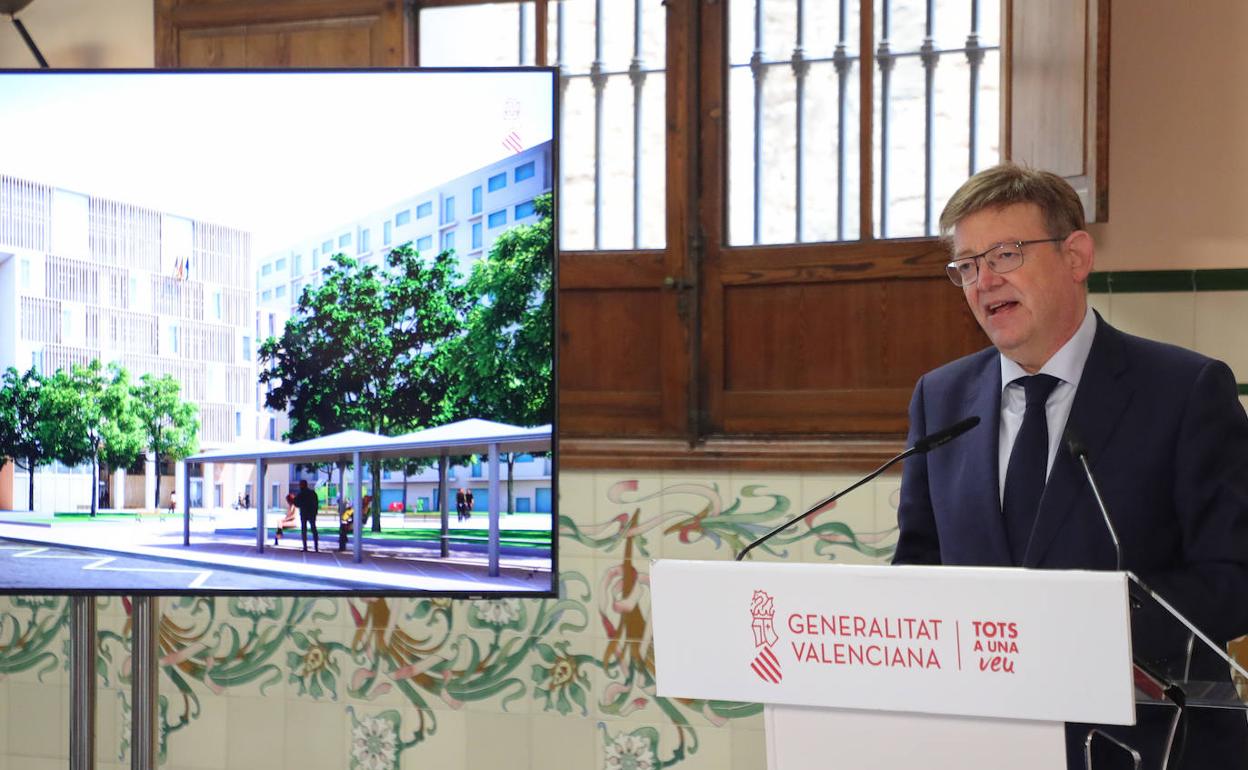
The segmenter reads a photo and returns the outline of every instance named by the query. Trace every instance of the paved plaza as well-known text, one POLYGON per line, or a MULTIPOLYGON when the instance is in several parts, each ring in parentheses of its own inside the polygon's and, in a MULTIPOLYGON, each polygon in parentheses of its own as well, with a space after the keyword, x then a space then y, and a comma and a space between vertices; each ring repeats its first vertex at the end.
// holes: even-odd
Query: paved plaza
MULTIPOLYGON (((321 517, 320 551, 302 550, 298 528, 285 532, 278 547, 273 547, 272 528, 282 516, 277 512, 266 515, 267 535, 263 551, 256 547, 254 510, 196 510, 191 519, 190 545, 183 545, 183 521, 181 515, 149 515, 130 518, 33 522, 21 512, 0 512, 0 550, 9 556, 5 572, 20 571, 28 564, 47 569, 39 560, 64 559, 68 569, 87 569, 95 575, 79 576, 80 588, 103 590, 132 585, 124 569, 105 559, 137 559, 170 566, 165 573, 160 566, 130 569, 150 572, 144 590, 252 590, 293 591, 462 592, 466 593, 544 591, 551 587, 551 553, 543 548, 502 548, 499 577, 489 577, 483 543, 451 541, 450 556, 442 559, 437 541, 371 538, 364 532, 362 563, 354 563, 350 543, 345 551, 337 551, 338 536, 324 532, 326 516, 321 517), (168 586, 160 585, 160 575, 168 575, 168 586)), ((550 531, 550 514, 504 514, 504 541, 508 532, 528 529, 550 531)), ((435 515, 420 517, 382 516, 384 530, 400 527, 438 528, 440 521, 435 515)), ((481 530, 485 517, 459 523, 452 514, 449 526, 452 537, 457 530, 481 530)), ((7 584, 29 586, 30 582, 16 575, 7 584)))

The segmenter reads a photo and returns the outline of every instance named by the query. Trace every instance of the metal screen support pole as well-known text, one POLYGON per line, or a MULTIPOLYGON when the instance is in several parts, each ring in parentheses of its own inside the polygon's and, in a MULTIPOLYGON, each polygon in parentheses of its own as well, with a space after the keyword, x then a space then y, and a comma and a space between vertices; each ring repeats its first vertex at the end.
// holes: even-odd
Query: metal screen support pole
POLYGON ((488 519, 489 523, 488 536, 488 573, 490 577, 498 577, 500 573, 499 554, 500 550, 499 495, 499 445, 491 442, 488 446, 489 457, 488 462, 488 519))
POLYGON ((156 770, 157 748, 158 683, 159 663, 158 643, 159 611, 158 597, 153 596, 134 596, 132 600, 132 619, 131 754, 131 770, 156 770))
POLYGON ((444 447, 439 456, 439 473, 438 494, 440 498, 437 509, 440 513, 440 556, 446 559, 449 555, 449 544, 448 540, 449 528, 449 499, 447 486, 448 452, 444 447))
POLYGON ((70 630, 71 640, 70 663, 71 685, 70 742, 70 770, 93 770, 95 766, 95 727, 96 705, 95 647, 97 626, 95 596, 76 595, 71 598, 70 630))

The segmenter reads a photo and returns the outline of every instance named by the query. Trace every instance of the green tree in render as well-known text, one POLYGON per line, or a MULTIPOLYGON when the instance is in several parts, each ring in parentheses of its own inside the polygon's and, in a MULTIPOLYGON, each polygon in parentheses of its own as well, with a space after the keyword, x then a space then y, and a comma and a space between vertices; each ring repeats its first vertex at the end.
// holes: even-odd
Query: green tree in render
POLYGON ((197 451, 199 426, 197 406, 181 400, 179 382, 168 374, 158 377, 145 373, 133 390, 135 411, 143 431, 145 449, 153 453, 157 470, 155 494, 156 500, 160 500, 160 467, 163 459, 180 461, 197 451))
MULTIPOLYGON (((271 385, 265 406, 290 412, 291 425, 287 438, 301 440, 353 428, 388 435, 442 422, 449 413, 446 397, 448 386, 443 351, 446 341, 460 330, 464 301, 463 289, 457 286, 454 253, 444 252, 429 261, 406 244, 388 253, 384 268, 337 254, 323 272, 321 284, 304 290, 294 315, 287 323, 280 338, 270 338, 260 347, 261 382, 271 385)), ((381 489, 381 463, 370 463, 373 490, 381 489)), ((375 494, 371 513, 379 511, 380 496, 375 494)), ((373 514, 373 531, 380 531, 380 519, 373 514)))
POLYGON ((70 371, 59 370, 45 381, 41 394, 45 420, 41 424, 41 436, 52 457, 69 466, 91 461, 92 469, 90 515, 94 518, 98 509, 98 484, 100 463, 112 468, 131 466, 144 450, 144 432, 137 411, 128 372, 116 364, 111 364, 105 369, 98 360, 93 360, 88 366, 74 365, 70 371))
POLYGON ((34 511, 35 472, 38 466, 48 464, 54 460, 45 450, 40 430, 43 417, 41 394, 43 378, 33 367, 24 374, 19 375, 15 368, 10 367, 5 371, 0 389, 0 469, 10 457, 16 466, 28 473, 28 510, 34 511))
MULTIPOLYGON (((534 200, 539 219, 535 223, 511 228, 496 239, 487 257, 474 265, 466 286, 471 305, 466 321, 466 333, 454 341, 448 354, 456 363, 452 400, 458 417, 475 417, 524 426, 535 426, 553 422, 553 239, 552 198, 548 193, 534 200)), ((512 452, 508 457, 507 510, 513 512, 513 475, 515 458, 512 452)))

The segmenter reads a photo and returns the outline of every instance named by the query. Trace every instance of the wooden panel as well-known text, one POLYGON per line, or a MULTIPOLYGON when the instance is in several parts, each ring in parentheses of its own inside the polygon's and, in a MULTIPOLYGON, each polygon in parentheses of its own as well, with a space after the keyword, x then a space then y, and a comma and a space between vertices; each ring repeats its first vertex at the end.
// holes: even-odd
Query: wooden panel
POLYGON ((1085 132, 1087 104, 1085 99, 1084 76, 1086 49, 1087 0, 1049 0, 1043 3, 1018 3, 1014 5, 1010 33, 1012 44, 1011 70, 1017 97, 1011 106, 1013 131, 1011 149, 1016 158, 1067 177, 1085 175, 1085 132))
POLYGON ((654 436, 662 434, 660 415, 661 399, 658 391, 643 392, 580 391, 569 388, 561 388, 559 395, 559 435, 586 437, 654 436))
POLYGON ((569 290, 602 287, 653 289, 662 285, 668 274, 665 252, 661 251, 615 252, 564 252, 558 255, 559 283, 561 290, 569 290))
POLYGON ((247 67, 340 67, 365 66, 373 60, 377 46, 375 19, 349 19, 330 22, 318 22, 284 25, 266 25, 249 28, 247 42, 247 67))
POLYGON ((1043 3, 1007 1, 1003 16, 1005 111, 1003 146, 1005 158, 1061 174, 1080 192, 1088 221, 1108 220, 1109 18, 1110 0, 1049 0, 1043 3))
POLYGON ((725 395, 726 414, 724 424, 726 433, 826 435, 904 435, 908 427, 907 406, 913 389, 911 384, 904 387, 889 388, 877 387, 812 391, 752 391, 730 392, 725 395))
POLYGON ((861 280, 892 278, 913 278, 928 279, 944 275, 944 266, 949 260, 949 249, 937 239, 924 238, 830 244, 822 243, 776 246, 724 248, 718 258, 720 280, 724 285, 861 280))
POLYGON ((662 357, 660 308, 673 300, 658 289, 560 290, 557 324, 559 349, 558 374, 560 435, 658 435, 662 433, 662 357))
MULTIPOLYGON (((700 472, 747 471, 780 472, 866 473, 902 451, 902 440, 854 439, 823 440, 802 438, 770 440, 712 437, 693 445, 681 440, 630 438, 605 440, 599 439, 562 437, 559 442, 561 469, 642 469, 687 470, 700 472)), ((900 475, 900 465, 890 473, 900 475)))
POLYGON ((725 433, 820 434, 902 434, 907 428, 906 408, 916 379, 927 371, 988 344, 965 304, 961 293, 940 279, 727 287, 724 292, 725 321, 724 368, 721 430, 725 433))
MULTIPOLYGON (((921 373, 987 344, 959 291, 944 279, 886 280, 724 287, 724 387, 726 391, 786 391, 891 388, 910 388, 921 373)), ((725 412, 725 429, 731 417, 731 407, 725 412)))
POLYGON ((660 299, 658 290, 626 290, 604 289, 565 292, 561 294, 558 322, 560 362, 559 387, 577 390, 657 391, 659 383, 658 354, 659 320, 653 306, 660 299))
POLYGON ((157 67, 338 67, 401 66, 411 62, 411 22, 400 0, 185 0, 156 0, 156 47, 157 67))
POLYGON ((183 32, 177 47, 185 67, 204 68, 242 68, 246 66, 247 58, 246 34, 242 29, 232 33, 217 30, 207 34, 202 34, 197 31, 183 32))

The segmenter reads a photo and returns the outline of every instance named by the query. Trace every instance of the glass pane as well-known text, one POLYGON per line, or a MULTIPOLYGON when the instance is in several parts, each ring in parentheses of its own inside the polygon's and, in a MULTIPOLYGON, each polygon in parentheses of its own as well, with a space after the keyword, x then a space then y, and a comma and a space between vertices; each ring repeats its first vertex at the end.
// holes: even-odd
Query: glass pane
POLYGON ((937 235, 939 212, 955 189, 973 172, 1000 161, 999 0, 936 0, 932 3, 931 50, 925 59, 922 49, 930 26, 924 5, 903 0, 875 0, 877 53, 886 42, 888 57, 879 56, 874 76, 876 95, 874 136, 876 183, 874 192, 875 236, 885 238, 937 235), (930 119, 932 150, 930 171, 925 150, 930 119), (931 79, 930 104, 928 94, 928 75, 931 79))
POLYGON ((609 249, 662 248, 665 244, 665 16, 662 4, 653 1, 613 2, 579 0, 551 5, 548 61, 562 69, 563 77, 561 128, 561 247, 568 249, 609 249))
MULTIPOLYGON (((855 239, 859 237, 858 4, 855 0, 732 0, 729 11, 729 244, 740 245, 855 239)), ((874 0, 875 41, 874 173, 872 201, 875 237, 909 237, 934 232, 941 205, 967 175, 999 159, 1000 96, 998 40, 999 0, 936 0, 932 3, 931 48, 926 62, 922 51, 928 32, 927 3, 916 0, 874 0), (927 166, 929 68, 932 76, 931 129, 933 151, 930 178, 927 166)))
MULTIPOLYGON (((887 134, 887 140, 877 139, 877 153, 886 153, 886 168, 878 178, 877 199, 887 203, 888 210, 876 219, 877 237, 908 237, 924 235, 925 129, 925 84, 922 63, 917 57, 897 57, 890 71, 882 73, 878 67, 876 73, 877 101, 888 110, 880 117, 876 137, 887 134)), ((941 147, 941 154, 953 149, 941 147)))
POLYGON ((423 66, 510 66, 535 64, 536 32, 534 6, 532 2, 492 3, 422 9, 419 15, 419 63, 423 66))
POLYGON ((852 239, 858 236, 858 50, 857 1, 820 2, 781 0, 733 0, 729 10, 729 143, 728 238, 731 245, 763 244, 852 239))
POLYGON ((572 250, 593 248, 594 214, 595 209, 594 186, 594 132, 588 128, 592 125, 593 90, 588 78, 571 77, 563 80, 559 138, 561 155, 560 159, 561 185, 559 192, 561 216, 557 218, 560 228, 560 248, 572 250), (586 105, 590 107, 588 120, 583 113, 586 105))

